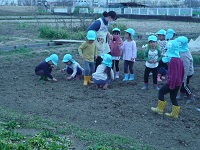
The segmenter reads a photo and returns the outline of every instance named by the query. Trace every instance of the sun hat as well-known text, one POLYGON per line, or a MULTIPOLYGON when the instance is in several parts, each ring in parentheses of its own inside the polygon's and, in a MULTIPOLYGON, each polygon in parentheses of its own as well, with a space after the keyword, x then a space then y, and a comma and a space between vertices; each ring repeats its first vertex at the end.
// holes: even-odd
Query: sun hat
POLYGON ((160 30, 155 34, 160 35, 166 35, 166 31, 163 29, 160 30))
POLYGON ((92 30, 89 30, 87 33, 87 39, 90 40, 95 40, 96 38, 96 32, 92 30))
POLYGON ((136 33, 134 29, 130 28, 129 28, 124 31, 130 34, 131 34, 132 40, 134 38, 135 34, 136 33))
POLYGON ((174 29, 168 29, 166 33, 166 37, 165 38, 166 40, 170 40, 174 35, 175 33, 174 29))
POLYGON ((167 51, 166 52, 166 57, 163 57, 162 60, 165 64, 166 63, 170 61, 172 57, 179 58, 180 58, 179 49, 179 45, 177 41, 175 40, 169 40, 171 41, 167 42, 166 47, 167 51))
POLYGON ((188 45, 188 38, 184 36, 178 36, 180 37, 176 38, 177 43, 178 41, 179 47, 179 52, 187 52, 189 50, 188 45))
POLYGON ((57 65, 58 63, 58 56, 55 54, 53 54, 51 55, 45 59, 46 62, 51 61, 52 61, 54 65, 57 65))
POLYGON ((100 57, 103 59, 102 64, 106 65, 104 66, 112 67, 112 61, 113 59, 111 55, 109 54, 105 54, 100 57))
POLYGON ((120 29, 119 28, 115 28, 111 31, 113 32, 116 31, 120 32, 120 29))
POLYGON ((67 55, 64 55, 62 62, 67 62, 72 61, 70 62, 75 63, 75 61, 70 54, 65 54, 67 55))
POLYGON ((154 35, 152 35, 148 37, 148 42, 152 41, 157 42, 157 37, 154 35))

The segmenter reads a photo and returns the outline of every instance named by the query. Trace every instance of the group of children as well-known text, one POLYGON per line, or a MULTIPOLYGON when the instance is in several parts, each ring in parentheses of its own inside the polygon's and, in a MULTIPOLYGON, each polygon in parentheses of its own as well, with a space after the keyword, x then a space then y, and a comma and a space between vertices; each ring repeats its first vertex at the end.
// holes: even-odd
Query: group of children
MULTIPOLYGON (((178 100, 182 99, 187 96, 187 103, 194 102, 194 96, 190 89, 188 85, 191 78, 194 72, 193 61, 191 54, 188 48, 188 40, 186 36, 181 36, 175 39, 175 32, 173 29, 169 29, 166 31, 162 29, 157 32, 156 35, 152 35, 148 37, 148 44, 147 48, 144 53, 145 64, 144 79, 144 87, 142 87, 142 90, 146 90, 149 88, 148 83, 149 74, 152 73, 153 79, 153 85, 154 89, 159 91, 158 98, 158 106, 154 108, 152 106, 151 110, 159 114, 163 114, 166 105, 166 101, 164 100, 164 96, 166 93, 170 93, 170 97, 173 105, 171 113, 164 113, 168 116, 175 118, 177 118, 180 110, 180 106, 178 106, 178 100), (156 83, 161 80, 166 78, 167 74, 167 82, 160 89, 156 83), (178 97, 177 95, 180 87, 180 93, 178 97)), ((80 80, 82 73, 84 72, 84 84, 85 86, 91 83, 95 83, 96 87, 99 88, 107 89, 110 82, 115 79, 119 78, 119 61, 123 53, 124 67, 124 76, 123 81, 134 80, 134 72, 133 67, 135 60, 137 57, 137 51, 136 42, 132 39, 134 39, 135 33, 134 29, 128 28, 125 32, 125 41, 121 40, 120 33, 121 32, 119 28, 114 28, 112 31, 112 36, 109 36, 110 40, 109 44, 110 48, 110 52, 107 53, 100 56, 101 63, 97 65, 94 60, 99 60, 98 52, 96 44, 96 33, 94 30, 90 30, 87 32, 86 41, 80 46, 78 50, 79 54, 84 61, 84 69, 74 60, 70 54, 67 54, 64 56, 62 61, 67 65, 65 69, 61 69, 66 72, 70 75, 67 80, 74 78, 80 80), (116 71, 114 77, 114 66, 116 71)), ((58 61, 58 57, 56 54, 52 54, 51 56, 45 59, 45 61, 38 65, 35 70, 35 74, 40 76, 40 80, 41 79, 47 80, 49 78, 54 81, 58 81, 50 74, 54 65, 57 65, 58 61)))

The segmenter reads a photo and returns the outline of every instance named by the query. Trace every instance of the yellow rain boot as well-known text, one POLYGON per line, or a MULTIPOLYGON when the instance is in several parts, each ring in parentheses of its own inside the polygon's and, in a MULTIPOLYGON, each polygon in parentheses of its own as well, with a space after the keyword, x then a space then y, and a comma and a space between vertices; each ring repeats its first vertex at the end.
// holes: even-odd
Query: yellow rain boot
POLYGON ((92 76, 88 76, 88 81, 89 83, 93 83, 95 82, 91 81, 92 76))
POLYGON ((165 107, 166 105, 166 101, 164 101, 158 100, 158 105, 155 109, 155 107, 151 107, 151 109, 154 113, 155 112, 159 114, 163 114, 164 112, 165 107))
POLYGON ((89 76, 84 76, 84 84, 85 86, 88 85, 89 81, 89 76))
POLYGON ((180 106, 177 106, 173 105, 172 108, 172 112, 170 113, 165 113, 165 115, 173 118, 178 118, 180 110, 180 106))

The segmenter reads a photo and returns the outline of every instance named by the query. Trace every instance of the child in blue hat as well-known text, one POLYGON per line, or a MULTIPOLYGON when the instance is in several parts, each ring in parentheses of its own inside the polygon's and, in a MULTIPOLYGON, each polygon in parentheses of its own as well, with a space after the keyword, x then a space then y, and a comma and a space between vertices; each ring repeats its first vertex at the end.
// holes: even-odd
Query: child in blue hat
MULTIPOLYGON (((166 32, 164 29, 159 30, 157 33, 156 33, 158 37, 158 39, 157 43, 161 51, 162 58, 163 56, 164 58, 166 51, 166 49, 165 49, 167 41, 165 40, 166 32)), ((167 75, 167 72, 168 68, 167 64, 162 62, 162 60, 159 61, 158 69, 158 73, 157 80, 159 82, 163 80, 161 79, 165 79, 165 75, 167 75)))
POLYGON ((44 80, 46 81, 51 80, 56 81, 58 80, 51 75, 52 69, 53 67, 54 69, 54 65, 57 65, 58 61, 58 56, 55 54, 53 54, 51 55, 44 60, 46 61, 44 61, 38 65, 35 69, 35 74, 39 76, 40 76, 40 80, 44 80))
POLYGON ((78 50, 79 54, 82 58, 84 61, 84 85, 88 85, 88 83, 94 83, 91 80, 91 76, 92 74, 95 70, 95 66, 94 61, 97 57, 97 48, 95 43, 96 37, 96 32, 92 30, 89 30, 87 33, 87 40, 80 46, 78 50))
POLYGON ((65 54, 67 55, 64 55, 62 62, 64 62, 66 64, 66 68, 65 68, 60 71, 63 71, 61 72, 66 71, 70 76, 67 77, 66 80, 70 80, 76 77, 77 80, 80 80, 81 78, 82 73, 84 69, 80 66, 80 64, 75 61, 72 57, 73 56, 69 54, 65 54))
POLYGON ((182 100, 186 94, 187 98, 186 104, 188 104, 194 102, 195 100, 194 96, 190 88, 189 89, 189 84, 190 80, 192 77, 194 73, 193 60, 193 58, 188 48, 188 38, 184 36, 180 36, 176 39, 179 44, 180 59, 181 58, 183 60, 185 72, 183 81, 182 85, 180 89, 180 93, 178 97, 177 98, 178 100, 182 100))
POLYGON ((129 29, 125 30, 125 38, 126 40, 122 43, 119 45, 121 50, 122 50, 124 63, 124 77, 123 81, 134 80, 134 74, 133 67, 135 60, 137 57, 137 51, 136 42, 133 40, 135 35, 135 30, 131 28, 127 28, 129 29), (130 76, 129 78, 128 69, 130 72, 130 76))
POLYGON ((103 89, 107 89, 108 87, 108 83, 110 83, 112 79, 113 81, 114 79, 114 73, 112 69, 112 56, 109 54, 103 54, 105 55, 101 56, 103 60, 102 59, 102 64, 101 64, 97 67, 96 72, 92 74, 92 76, 93 80, 97 87, 98 88, 103 87, 103 89))
POLYGON ((163 57, 162 60, 163 62, 168 63, 168 78, 166 83, 160 88, 158 96, 158 103, 157 107, 151 107, 151 110, 156 113, 161 114, 163 114, 165 109, 166 103, 164 96, 165 94, 170 93, 170 97, 172 104, 172 112, 170 113, 165 113, 165 115, 170 117, 177 118, 178 118, 180 110, 180 107, 176 98, 178 92, 183 80, 184 74, 184 68, 183 61, 180 59, 179 48, 178 42, 175 40, 169 40, 166 46, 167 50, 166 53, 166 57, 163 57))
POLYGON ((123 43, 123 41, 121 37, 120 36, 120 32, 121 32, 119 28, 114 28, 112 31, 112 37, 109 44, 109 46, 110 44, 111 54, 113 58, 112 70, 115 66, 116 71, 115 78, 119 78, 119 62, 121 55, 121 50, 119 48, 119 44, 122 43, 123 43))
POLYGON ((148 41, 149 43, 147 49, 146 49, 144 54, 144 58, 146 62, 145 64, 146 68, 145 66, 144 77, 144 86, 140 89, 145 90, 149 89, 148 88, 148 82, 149 74, 151 71, 153 75, 153 79, 154 89, 159 90, 157 83, 158 66, 158 62, 160 61, 162 57, 161 56, 161 52, 158 46, 157 45, 157 37, 154 35, 152 35, 148 37, 148 41))

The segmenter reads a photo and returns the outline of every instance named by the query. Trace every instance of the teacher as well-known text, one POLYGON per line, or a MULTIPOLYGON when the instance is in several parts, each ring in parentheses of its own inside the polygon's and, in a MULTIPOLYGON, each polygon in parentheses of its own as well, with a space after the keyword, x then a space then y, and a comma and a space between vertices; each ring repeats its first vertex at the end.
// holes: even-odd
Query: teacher
POLYGON ((101 56, 107 53, 110 53, 110 48, 108 42, 108 35, 110 38, 110 34, 108 30, 109 23, 116 20, 117 18, 116 12, 112 11, 106 12, 105 10, 102 15, 104 15, 103 16, 92 23, 87 29, 87 31, 92 30, 96 31, 97 36, 96 40, 96 44, 98 53, 98 56, 96 60, 95 70, 100 63, 101 65, 102 60, 101 56))

